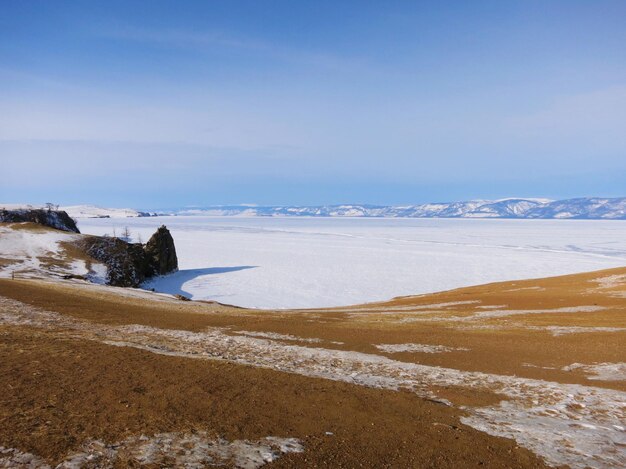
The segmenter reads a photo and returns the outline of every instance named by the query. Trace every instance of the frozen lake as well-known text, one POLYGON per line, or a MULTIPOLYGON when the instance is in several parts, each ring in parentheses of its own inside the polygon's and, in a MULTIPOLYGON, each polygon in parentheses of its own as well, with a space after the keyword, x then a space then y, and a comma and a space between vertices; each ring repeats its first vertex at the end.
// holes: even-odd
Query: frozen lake
POLYGON ((626 221, 544 220, 301 218, 161 217, 115 219, 79 219, 79 227, 84 234, 119 234, 127 225, 135 242, 141 237, 144 243, 159 225, 166 224, 176 241, 180 272, 153 280, 148 286, 159 291, 182 294, 197 299, 208 299, 241 306, 263 308, 296 308, 336 306, 390 299, 396 296, 419 294, 490 282, 574 273, 626 265, 626 221))

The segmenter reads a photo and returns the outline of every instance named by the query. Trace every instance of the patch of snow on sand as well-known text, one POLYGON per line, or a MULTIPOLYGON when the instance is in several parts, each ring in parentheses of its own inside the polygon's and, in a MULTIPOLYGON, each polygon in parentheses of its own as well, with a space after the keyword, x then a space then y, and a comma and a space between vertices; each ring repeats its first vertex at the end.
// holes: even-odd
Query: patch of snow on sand
MULTIPOLYGON (((413 311, 433 309, 440 309, 449 308, 454 306, 469 305, 479 303, 481 303, 481 300, 469 300, 465 301, 448 302, 431 304, 419 305, 407 305, 389 306, 385 306, 385 310, 394 311, 404 311, 406 310, 413 311)), ((371 306, 364 305, 363 307, 355 308, 344 311, 372 310, 371 306)))
POLYGON ((522 363, 522 366, 527 367, 543 369, 549 369, 553 370, 558 369, 555 367, 545 366, 541 366, 533 364, 527 363, 522 363))
POLYGON ((42 459, 32 453, 22 452, 14 448, 7 448, 3 446, 0 446, 0 468, 34 469, 38 468, 43 469, 47 469, 51 467, 42 459))
POLYGON ((215 359, 296 374, 394 390, 404 388, 424 397, 438 399, 431 386, 455 386, 497 393, 507 397, 499 405, 467 409, 469 416, 461 418, 464 423, 491 434, 514 439, 521 445, 544 457, 552 465, 570 465, 573 469, 626 467, 626 432, 622 424, 626 419, 626 393, 610 389, 469 371, 397 361, 380 355, 285 344, 258 338, 228 335, 218 329, 199 332, 160 329, 141 325, 114 326, 75 319, 29 306, 0 296, 0 324, 28 325, 55 331, 59 334, 119 346, 136 348, 160 354, 202 359, 215 359))
POLYGON ((322 342, 322 339, 316 338, 304 338, 291 335, 287 334, 282 334, 270 332, 239 331, 232 332, 235 334, 252 337, 267 338, 267 339, 278 340, 297 341, 301 342, 316 343, 322 342))
POLYGON ((626 274, 621 274, 615 275, 593 279, 599 286, 602 289, 614 288, 624 286, 626 286, 626 274))
POLYGON ((469 317, 455 318, 459 320, 469 320, 484 319, 506 317, 516 315, 539 314, 577 313, 602 311, 607 307, 591 305, 589 306, 583 306, 567 307, 538 310, 499 310, 480 312, 469 317))
POLYGON ((626 298, 626 274, 615 275, 594 279, 594 281, 600 286, 596 289, 601 291, 603 290, 621 288, 624 290, 620 291, 614 291, 609 293, 609 296, 617 297, 622 298, 626 298))
POLYGON ((450 302, 438 303, 434 304, 420 305, 412 308, 416 309, 428 309, 433 308, 437 309, 442 308, 447 308, 452 306, 467 305, 481 303, 481 300, 468 300, 464 301, 460 301, 450 302))
MULTIPOLYGON (((483 311, 467 316, 441 316, 414 318, 411 317, 402 319, 397 322, 466 322, 487 319, 499 318, 518 315, 541 314, 583 313, 588 313, 600 311, 607 309, 606 307, 592 305, 594 306, 579 306, 537 310, 495 310, 483 311)), ((492 326, 487 325, 485 326, 479 326, 478 328, 490 329, 492 326)), ((499 328, 510 328, 505 326, 499 328)), ((525 326, 520 327, 529 328, 525 326)))
POLYGON ((614 327, 594 327, 572 326, 547 326, 543 327, 539 326, 528 326, 528 328, 537 329, 543 329, 547 330, 551 332, 553 336, 557 336, 569 334, 586 333, 611 332, 617 332, 626 331, 626 328, 614 327))
POLYGON ((626 331, 626 328, 614 327, 595 327, 573 326, 532 326, 524 324, 512 322, 506 322, 499 324, 482 324, 470 325, 466 324, 454 326, 455 329, 462 330, 507 330, 520 329, 542 331, 550 332, 555 337, 568 334, 611 332, 619 332, 626 331))
POLYGON ((415 311, 405 310, 399 311, 379 310, 377 311, 365 311, 358 313, 348 313, 347 315, 349 318, 369 320, 381 320, 381 315, 393 316, 403 318, 397 321, 400 322, 427 321, 431 320, 435 321, 441 318, 439 317, 433 317, 421 318, 421 316, 426 316, 432 314, 437 314, 443 312, 440 310, 421 310, 415 311), (420 316, 420 318, 413 318, 413 316, 420 316))
MULTIPOLYGON (((469 305, 473 305, 482 301, 478 300, 471 300, 469 301, 463 301, 442 303, 434 304, 420 305, 384 306, 384 309, 375 309, 370 306, 357 307, 348 309, 333 309, 332 312, 336 312, 347 313, 348 316, 357 318, 370 316, 378 316, 382 314, 411 315, 413 314, 418 315, 435 314, 443 312, 456 311, 456 306, 469 305)), ((470 306, 473 308, 480 308, 480 306, 470 306)))
POLYGON ((451 347, 440 345, 434 345, 410 343, 406 343, 404 344, 380 344, 374 345, 376 348, 384 352, 391 353, 411 352, 430 353, 440 353, 458 351, 468 351, 471 349, 460 347, 451 347))
MULTIPOLYGON (((106 469, 117 467, 133 467, 140 466, 197 468, 211 466, 227 466, 243 469, 256 469, 276 460, 283 454, 304 452, 304 448, 299 440, 291 438, 268 437, 253 441, 247 440, 237 440, 230 442, 223 439, 213 439, 204 431, 192 433, 162 433, 149 437, 145 436, 131 437, 113 444, 108 444, 95 440, 84 443, 80 451, 66 457, 55 469, 73 469, 85 467, 96 467, 106 469)), ((0 447, 0 467, 15 468, 51 468, 48 464, 40 458, 29 453, 21 452, 17 449, 0 447)))
POLYGON ((567 371, 580 370, 586 374, 593 375, 588 377, 588 379, 593 380, 616 381, 622 381, 626 380, 626 363, 600 363, 591 365, 587 365, 578 363, 572 364, 562 368, 563 371, 567 371))

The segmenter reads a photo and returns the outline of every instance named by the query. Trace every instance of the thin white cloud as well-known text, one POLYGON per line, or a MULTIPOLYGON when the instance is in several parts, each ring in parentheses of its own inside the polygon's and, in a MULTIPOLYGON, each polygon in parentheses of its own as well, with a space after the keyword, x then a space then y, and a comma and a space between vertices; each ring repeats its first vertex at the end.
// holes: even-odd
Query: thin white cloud
POLYGON ((246 52, 296 64, 311 66, 334 70, 351 70, 355 68, 366 69, 366 64, 362 59, 342 56, 324 51, 307 50, 280 45, 260 39, 242 36, 215 30, 194 32, 171 29, 167 30, 153 30, 128 26, 123 28, 109 29, 98 31, 97 35, 105 38, 164 45, 170 47, 189 48, 201 51, 208 48, 222 48, 246 52))

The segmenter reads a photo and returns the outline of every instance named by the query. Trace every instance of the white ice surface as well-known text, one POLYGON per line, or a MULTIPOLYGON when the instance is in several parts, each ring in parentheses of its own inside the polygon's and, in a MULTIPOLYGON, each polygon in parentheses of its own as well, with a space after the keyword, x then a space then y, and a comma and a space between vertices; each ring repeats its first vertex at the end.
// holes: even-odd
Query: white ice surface
POLYGON ((389 299, 396 296, 421 294, 489 282, 560 275, 626 265, 626 221, 449 219, 269 218, 184 217, 180 216, 113 219, 80 219, 81 232, 90 234, 119 233, 128 226, 135 241, 140 235, 144 243, 162 223, 172 231, 178 253, 180 272, 154 280, 149 286, 161 291, 248 307, 281 308, 340 306, 389 299))

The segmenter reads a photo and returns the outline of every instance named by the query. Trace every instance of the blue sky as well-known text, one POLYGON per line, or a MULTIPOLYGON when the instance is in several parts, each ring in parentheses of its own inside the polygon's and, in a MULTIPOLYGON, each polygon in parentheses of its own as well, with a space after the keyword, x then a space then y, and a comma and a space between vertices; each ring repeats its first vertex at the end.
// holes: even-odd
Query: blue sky
POLYGON ((397 204, 513 196, 626 196, 626 1, 533 1, 411 2, 143 1, 3 1, 0 21, 0 201, 78 203, 154 208, 233 203, 286 204, 364 203, 397 204))

